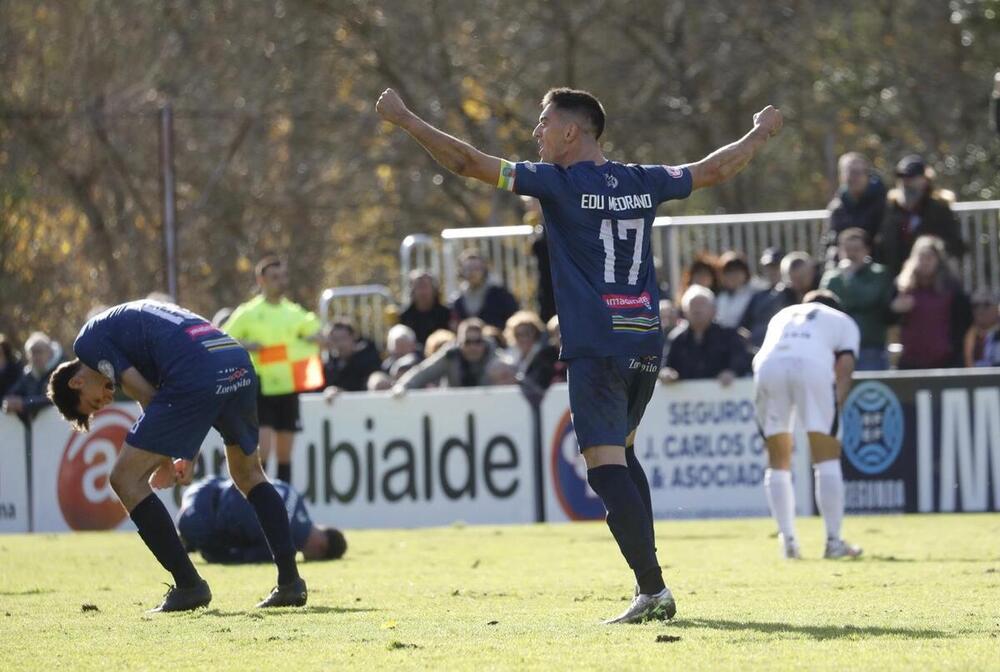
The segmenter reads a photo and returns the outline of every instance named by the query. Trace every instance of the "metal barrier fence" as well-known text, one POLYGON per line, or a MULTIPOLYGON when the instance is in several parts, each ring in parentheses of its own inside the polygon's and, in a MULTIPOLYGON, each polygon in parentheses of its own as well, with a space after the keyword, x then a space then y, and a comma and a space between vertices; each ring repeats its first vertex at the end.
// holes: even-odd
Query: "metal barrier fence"
POLYGON ((324 327, 336 316, 345 316, 351 318, 360 334, 372 340, 379 350, 384 350, 387 330, 397 321, 399 309, 392 291, 386 285, 362 285, 331 288, 323 289, 318 307, 319 315, 324 327))
MULTIPOLYGON (((822 259, 821 238, 828 225, 828 210, 699 216, 659 217, 654 221, 652 250, 660 267, 660 279, 669 281, 671 288, 679 288, 682 271, 699 254, 706 251, 715 255, 734 248, 745 253, 753 271, 757 270, 757 261, 765 247, 777 246, 786 251, 802 250, 822 259)), ((477 247, 490 262, 493 277, 507 286, 524 305, 534 304, 537 270, 536 261, 531 252, 531 245, 538 232, 532 226, 504 226, 452 229, 441 232, 440 258, 431 256, 427 249, 436 247, 426 237, 401 249, 401 268, 412 269, 417 249, 435 266, 440 263, 442 285, 448 297, 457 290, 459 280, 457 257, 467 247, 477 247)), ((961 276, 966 290, 971 291, 983 287, 1000 289, 1000 201, 957 202, 952 207, 960 222, 962 236, 969 246, 969 252, 961 261, 961 276)))

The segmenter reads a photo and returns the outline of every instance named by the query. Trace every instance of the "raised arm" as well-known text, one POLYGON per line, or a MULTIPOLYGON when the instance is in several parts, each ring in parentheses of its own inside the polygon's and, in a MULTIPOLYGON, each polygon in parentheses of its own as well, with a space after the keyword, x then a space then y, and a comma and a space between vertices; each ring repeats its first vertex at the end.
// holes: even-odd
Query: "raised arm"
POLYGON ((427 123, 407 108, 397 93, 391 87, 383 92, 376 104, 376 110, 381 117, 406 131, 410 135, 439 163, 450 171, 458 175, 476 179, 495 187, 499 182, 501 164, 499 158, 484 153, 465 142, 443 132, 427 123))
POLYGON ((700 161, 686 166, 692 174, 692 189, 708 187, 727 181, 741 171, 751 160, 759 149, 765 145, 768 139, 776 134, 782 128, 783 118, 779 110, 769 105, 753 116, 754 127, 739 140, 716 150, 700 161))

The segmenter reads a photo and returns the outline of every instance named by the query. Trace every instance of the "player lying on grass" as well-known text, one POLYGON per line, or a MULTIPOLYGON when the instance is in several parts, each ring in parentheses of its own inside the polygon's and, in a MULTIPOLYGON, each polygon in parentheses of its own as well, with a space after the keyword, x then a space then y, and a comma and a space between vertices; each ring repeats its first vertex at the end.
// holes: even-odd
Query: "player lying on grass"
POLYGON ((132 519, 144 543, 175 581, 155 611, 182 611, 208 605, 212 593, 186 554, 167 509, 150 488, 191 482, 191 463, 209 430, 216 427, 225 442, 228 468, 231 476, 256 513, 278 569, 278 584, 258 607, 303 606, 307 599, 306 583, 299 576, 284 502, 263 473, 257 451, 258 433, 256 401, 258 383, 247 351, 229 336, 212 326, 208 321, 176 305, 142 299, 112 307, 84 324, 73 346, 77 359, 62 364, 51 376, 48 394, 63 416, 80 431, 87 431, 91 416, 111 403, 116 384, 142 405, 143 413, 129 432, 110 474, 111 485, 132 519))
MULTIPOLYGON (((272 557, 267 541, 258 522, 254 510, 232 480, 214 477, 195 482, 185 490, 177 519, 177 528, 187 551, 200 551, 205 561, 232 564, 269 562, 272 557)), ((303 496, 289 484, 276 479, 271 483, 283 501, 289 520, 293 545, 302 552, 306 560, 338 559, 344 555, 347 545, 343 534, 337 529, 316 525, 311 521, 303 496)))
POLYGON ((859 347, 860 333, 854 320, 840 310, 839 298, 828 290, 817 290, 805 295, 803 303, 782 309, 770 320, 763 343, 753 362, 757 421, 766 442, 770 467, 765 472, 764 486, 771 512, 778 525, 781 555, 789 559, 801 558, 795 532, 795 500, 790 471, 793 448, 792 423, 797 418, 807 432, 814 469, 816 503, 825 523, 827 537, 824 558, 857 557, 862 550, 844 541, 840 536, 845 504, 843 480, 840 461, 841 445, 837 437, 838 411, 847 396, 859 347))
POLYGON ((605 126, 605 110, 596 98, 583 90, 553 89, 545 95, 535 133, 541 162, 513 162, 491 156, 435 128, 411 112, 392 89, 385 90, 375 106, 381 117, 405 130, 441 164, 454 173, 540 200, 548 237, 557 310, 562 334, 561 358, 568 361, 568 383, 574 431, 588 468, 588 482, 607 508, 607 523, 636 579, 635 597, 626 612, 608 622, 638 622, 652 618, 671 618, 676 610, 674 599, 664 582, 656 555, 649 485, 633 448, 634 435, 657 381, 662 343, 658 312, 659 297, 650 244, 652 224, 659 203, 686 197, 695 189, 715 185, 736 175, 782 125, 782 113, 769 106, 754 116, 754 126, 744 137, 694 164, 679 166, 622 164, 605 158, 599 140, 605 126))

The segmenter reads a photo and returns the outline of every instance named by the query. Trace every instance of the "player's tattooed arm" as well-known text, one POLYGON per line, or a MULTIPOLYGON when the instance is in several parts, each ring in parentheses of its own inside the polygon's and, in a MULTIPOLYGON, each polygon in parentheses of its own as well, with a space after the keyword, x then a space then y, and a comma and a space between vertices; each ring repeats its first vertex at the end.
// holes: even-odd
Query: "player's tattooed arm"
POLYGON ((500 159, 482 152, 466 142, 447 134, 431 125, 409 110, 395 91, 390 88, 383 92, 376 104, 376 110, 381 117, 406 131, 412 137, 439 163, 451 172, 464 177, 474 178, 495 187, 498 183, 501 165, 500 159))
POLYGON ((741 171, 770 138, 779 132, 783 123, 782 113, 771 105, 754 115, 754 127, 739 140, 716 150, 700 161, 686 166, 692 174, 692 189, 697 189, 717 185, 730 179, 741 171))
POLYGON ((121 386, 125 394, 136 401, 145 409, 152 399, 157 390, 142 375, 135 367, 131 367, 122 372, 121 377, 121 386))

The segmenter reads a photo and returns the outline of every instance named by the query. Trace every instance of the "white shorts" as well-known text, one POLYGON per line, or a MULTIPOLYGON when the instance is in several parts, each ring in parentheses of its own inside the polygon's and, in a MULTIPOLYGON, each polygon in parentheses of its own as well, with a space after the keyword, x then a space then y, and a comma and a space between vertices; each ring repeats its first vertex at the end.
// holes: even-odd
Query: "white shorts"
POLYGON ((791 433, 793 420, 797 419, 807 432, 827 434, 833 436, 837 433, 838 409, 836 404, 834 372, 805 359, 788 357, 768 360, 761 363, 754 375, 756 413, 758 425, 765 438, 782 433, 791 433))

